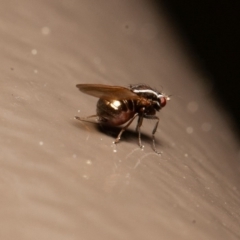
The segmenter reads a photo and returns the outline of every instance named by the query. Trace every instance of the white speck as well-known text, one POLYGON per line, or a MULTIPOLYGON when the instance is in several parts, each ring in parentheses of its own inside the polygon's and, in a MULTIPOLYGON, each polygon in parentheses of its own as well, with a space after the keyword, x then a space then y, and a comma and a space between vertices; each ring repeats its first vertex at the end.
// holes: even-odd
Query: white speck
POLYGON ((187 109, 191 112, 193 113, 197 111, 198 109, 198 103, 193 101, 191 102, 189 102, 187 106, 187 109))
POLYGON ((51 32, 50 28, 47 27, 43 27, 41 30, 41 31, 43 35, 47 35, 51 32))
POLYGON ((186 153, 183 155, 186 157, 188 157, 188 154, 186 153))
POLYGON ((92 165, 92 161, 91 160, 87 160, 86 163, 86 164, 91 165, 92 165))
POLYGON ((37 68, 36 70, 35 68, 34 73, 37 74, 38 72, 37 68))
POLYGON ((81 176, 86 179, 89 179, 89 176, 85 175, 81 176))
POLYGON ((210 123, 206 122, 204 123, 203 123, 201 127, 203 131, 207 132, 211 130, 212 126, 210 123))
POLYGON ((113 147, 113 152, 116 153, 117 151, 117 147, 115 142, 112 142, 114 143, 110 146, 113 147))
POLYGON ((72 157, 75 158, 78 156, 75 154, 73 154, 72 157))
POLYGON ((186 179, 185 175, 184 177, 183 175, 183 179, 186 179))
POLYGON ((31 53, 34 55, 38 54, 37 53, 37 50, 36 49, 32 49, 31 53))
POLYGON ((193 132, 193 128, 192 127, 188 127, 187 126, 186 131, 188 134, 192 134, 193 132))
POLYGON ((42 146, 43 144, 42 140, 41 142, 40 140, 39 145, 42 146))
POLYGON ((82 112, 80 111, 82 110, 78 110, 78 113, 82 112))

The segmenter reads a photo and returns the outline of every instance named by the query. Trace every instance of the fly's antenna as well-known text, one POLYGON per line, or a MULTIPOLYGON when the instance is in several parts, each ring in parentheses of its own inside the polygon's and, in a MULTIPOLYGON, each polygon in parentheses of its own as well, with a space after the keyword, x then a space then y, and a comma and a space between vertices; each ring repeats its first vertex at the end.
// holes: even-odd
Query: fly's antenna
POLYGON ((165 91, 164 90, 164 88, 161 84, 160 86, 161 92, 165 91))

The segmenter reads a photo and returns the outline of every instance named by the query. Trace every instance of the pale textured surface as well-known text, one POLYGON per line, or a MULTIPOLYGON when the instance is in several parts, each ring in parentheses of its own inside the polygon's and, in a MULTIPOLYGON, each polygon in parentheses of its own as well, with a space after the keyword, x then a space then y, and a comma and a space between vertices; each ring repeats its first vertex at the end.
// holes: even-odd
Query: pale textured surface
POLYGON ((182 239, 239 239, 240 201, 239 186, 240 182, 239 147, 229 129, 229 124, 211 98, 210 88, 200 84, 200 76, 192 66, 177 43, 177 38, 172 32, 163 16, 158 16, 154 9, 144 1, 89 1, 36 1, 24 0, 20 1, 2 1, 0 12, 0 73, 1 98, 0 132, 1 136, 0 175, 1 206, 0 211, 0 239, 65 239, 105 239, 165 239, 169 240, 182 239), (73 119, 74 115, 85 116, 94 114, 97 99, 80 93, 75 86, 78 83, 97 83, 126 86, 131 83, 143 83, 150 85, 173 95, 172 99, 159 114, 161 119, 156 137, 158 147, 163 153, 161 157, 152 152, 150 133, 154 123, 145 119, 143 127, 143 143, 146 147, 142 152, 137 145, 137 135, 130 131, 124 135, 116 153, 112 142, 116 133, 105 134, 93 125, 79 122, 73 119))

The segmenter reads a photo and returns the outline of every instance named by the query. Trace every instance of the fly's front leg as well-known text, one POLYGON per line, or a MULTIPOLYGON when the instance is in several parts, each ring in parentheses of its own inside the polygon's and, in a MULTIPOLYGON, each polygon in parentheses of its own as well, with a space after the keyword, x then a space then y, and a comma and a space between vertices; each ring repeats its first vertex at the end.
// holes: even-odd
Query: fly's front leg
POLYGON ((155 135, 158 125, 160 119, 156 116, 154 115, 145 115, 144 118, 157 120, 152 132, 152 145, 154 152, 158 153, 156 154, 161 154, 161 152, 158 152, 156 149, 155 139, 155 135))
POLYGON ((137 113, 131 118, 133 119, 130 119, 128 123, 122 128, 114 142, 114 144, 118 143, 120 141, 122 133, 126 130, 133 121, 138 115, 138 113, 137 113))

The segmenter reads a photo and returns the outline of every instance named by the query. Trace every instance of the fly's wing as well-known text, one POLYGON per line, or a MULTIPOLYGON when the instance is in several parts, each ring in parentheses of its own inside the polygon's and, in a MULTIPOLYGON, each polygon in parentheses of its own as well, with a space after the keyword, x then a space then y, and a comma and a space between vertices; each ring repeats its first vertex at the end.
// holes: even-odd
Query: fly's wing
POLYGON ((125 100, 132 99, 139 99, 140 97, 136 94, 132 92, 128 89, 123 87, 117 86, 111 86, 99 84, 79 84, 75 86, 82 92, 95 97, 105 99, 113 99, 120 100, 127 99, 125 100))

